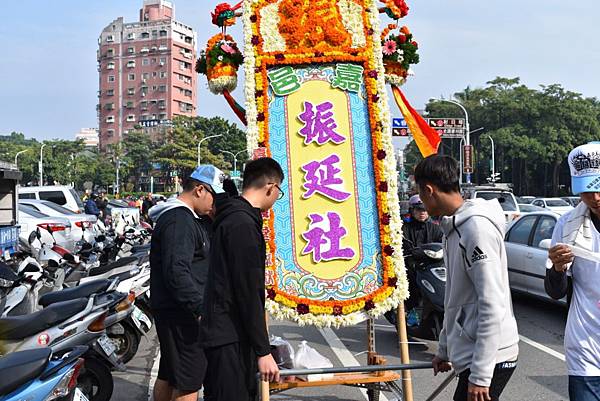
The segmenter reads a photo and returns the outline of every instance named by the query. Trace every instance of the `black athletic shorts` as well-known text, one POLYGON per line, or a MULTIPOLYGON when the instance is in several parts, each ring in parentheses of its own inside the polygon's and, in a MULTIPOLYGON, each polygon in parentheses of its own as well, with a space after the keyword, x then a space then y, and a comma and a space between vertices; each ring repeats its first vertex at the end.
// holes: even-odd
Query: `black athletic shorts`
MULTIPOLYGON (((493 374, 492 380, 489 389, 489 394, 492 400, 492 401, 496 401, 500 400, 500 396, 513 373, 516 367, 517 363, 516 361, 512 362, 504 362, 496 364, 493 374)), ((470 372, 469 368, 459 374, 459 380, 453 400, 456 401, 466 401, 468 396, 468 387, 470 372)))
POLYGON ((167 315, 155 313, 154 317, 156 330, 160 344, 160 358, 158 378, 167 382, 175 389, 185 392, 193 392, 201 390, 206 373, 207 363, 200 336, 200 322, 193 318, 172 317, 167 315))
POLYGON ((258 392, 257 379, 257 358, 255 353, 251 347, 247 344, 238 342, 216 347, 206 348, 206 354, 209 368, 206 376, 204 390, 204 401, 247 401, 256 400, 258 392))

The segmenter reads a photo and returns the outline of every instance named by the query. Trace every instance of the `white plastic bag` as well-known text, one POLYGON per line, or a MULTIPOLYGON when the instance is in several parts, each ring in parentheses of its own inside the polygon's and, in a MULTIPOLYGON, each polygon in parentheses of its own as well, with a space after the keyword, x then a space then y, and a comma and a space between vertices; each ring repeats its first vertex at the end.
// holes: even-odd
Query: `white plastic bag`
MULTIPOLYGON (((306 369, 329 368, 334 367, 330 360, 319 353, 313 348, 308 345, 306 341, 302 341, 294 358, 294 368, 299 369, 306 369)), ((303 376, 303 379, 310 381, 315 381, 333 378, 333 374, 318 374, 314 375, 303 376)))
POLYGON ((295 354, 293 348, 289 342, 277 336, 271 335, 270 339, 271 353, 277 364, 280 369, 293 369, 294 365, 294 358, 295 354))

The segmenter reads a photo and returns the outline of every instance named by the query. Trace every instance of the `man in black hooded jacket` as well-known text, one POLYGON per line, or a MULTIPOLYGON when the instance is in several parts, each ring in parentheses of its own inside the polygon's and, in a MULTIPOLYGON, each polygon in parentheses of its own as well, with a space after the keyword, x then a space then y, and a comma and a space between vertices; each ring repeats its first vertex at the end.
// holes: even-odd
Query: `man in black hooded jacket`
POLYGON ((270 209, 276 200, 283 196, 280 186, 283 179, 283 171, 277 162, 270 158, 260 158, 247 164, 244 172, 242 196, 231 198, 219 203, 213 227, 213 240, 211 248, 211 260, 206 290, 202 329, 208 366, 204 393, 205 401, 250 401, 256 394, 256 370, 260 372, 263 380, 277 381, 279 377, 278 367, 270 353, 270 347, 265 318, 265 286, 264 282, 266 247, 262 232, 262 212, 270 209))

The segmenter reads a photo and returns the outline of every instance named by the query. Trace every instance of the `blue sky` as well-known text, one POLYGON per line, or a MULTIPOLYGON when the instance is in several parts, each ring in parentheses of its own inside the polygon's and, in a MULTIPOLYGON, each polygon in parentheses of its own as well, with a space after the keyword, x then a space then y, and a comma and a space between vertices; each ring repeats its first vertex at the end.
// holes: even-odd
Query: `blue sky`
MULTIPOLYGON (((529 86, 556 83, 590 97, 600 97, 600 47, 597 43, 600 33, 597 17, 600 13, 600 3, 596 0, 561 1, 553 0, 409 0, 410 14, 400 22, 410 27, 420 46, 421 63, 414 67, 416 75, 404 87, 405 94, 415 108, 421 108, 430 97, 448 96, 468 85, 478 87, 497 76, 519 77, 529 86)), ((70 139, 83 127, 97 127, 95 108, 97 101, 98 77, 96 67, 97 40, 102 28, 121 15, 128 22, 137 20, 142 0, 21 0, 1 2, 3 20, 0 26, 0 134, 18 131, 39 139, 61 138, 70 139)), ((176 18, 197 29, 200 49, 218 29, 210 23, 210 12, 220 0, 175 0, 176 18)), ((198 114, 206 116, 220 116, 237 121, 223 99, 208 93, 205 77, 199 77, 198 114)), ((238 43, 242 42, 241 29, 238 25, 231 30, 238 43)), ((233 95, 242 104, 242 92, 239 87, 233 95)), ((391 103, 392 116, 400 114, 397 107, 391 103)))

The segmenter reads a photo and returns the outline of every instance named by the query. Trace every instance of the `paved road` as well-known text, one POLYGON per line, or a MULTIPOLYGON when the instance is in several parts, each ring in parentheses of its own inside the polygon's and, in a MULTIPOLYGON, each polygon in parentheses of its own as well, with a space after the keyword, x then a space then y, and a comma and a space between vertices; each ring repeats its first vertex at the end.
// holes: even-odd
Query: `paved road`
MULTIPOLYGON (((563 344, 564 325, 566 313, 561 307, 524 297, 514 295, 514 308, 522 337, 518 367, 503 396, 503 401, 520 401, 524 400, 555 401, 568 400, 566 369, 561 357, 564 353, 563 344)), ((299 327, 288 322, 271 321, 271 332, 288 340, 296 347, 304 339, 336 365, 353 365, 357 362, 366 364, 366 324, 335 330, 326 329, 320 330, 313 327, 299 327)), ((137 401, 147 401, 149 383, 157 345, 155 335, 151 334, 142 343, 136 358, 129 363, 129 372, 115 374, 115 393, 112 400, 137 401)), ((333 387, 294 390, 274 396, 273 400, 319 400, 328 401, 351 400, 366 400, 365 396, 357 388, 333 387)), ((389 364, 400 363, 397 337, 394 328, 383 319, 376 322, 376 346, 379 353, 387 357, 389 364)), ((424 401, 434 388, 444 380, 443 376, 434 377, 431 371, 413 371, 414 401, 424 401)), ((437 343, 411 339, 410 354, 413 361, 429 362, 437 349, 437 343)), ((441 400, 452 400, 453 383, 437 398, 441 400)), ((389 394, 387 400, 394 400, 389 394)))

